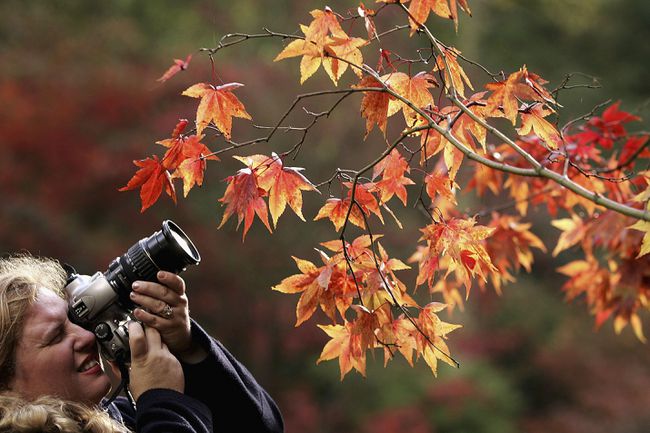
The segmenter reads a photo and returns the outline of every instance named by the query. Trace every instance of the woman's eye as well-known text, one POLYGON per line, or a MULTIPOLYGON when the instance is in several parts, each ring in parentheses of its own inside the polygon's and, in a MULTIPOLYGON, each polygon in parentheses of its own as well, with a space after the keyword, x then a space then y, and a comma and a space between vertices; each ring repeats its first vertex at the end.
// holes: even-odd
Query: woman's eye
POLYGON ((63 339, 63 332, 58 332, 49 342, 48 344, 51 345, 55 344, 59 342, 63 339))

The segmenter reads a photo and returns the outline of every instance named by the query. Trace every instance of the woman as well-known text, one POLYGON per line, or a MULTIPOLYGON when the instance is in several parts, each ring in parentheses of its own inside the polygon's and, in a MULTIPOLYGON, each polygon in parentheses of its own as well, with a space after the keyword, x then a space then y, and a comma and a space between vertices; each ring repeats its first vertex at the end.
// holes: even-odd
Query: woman
MULTIPOLYGON (((131 357, 130 390, 138 406, 135 410, 124 397, 119 397, 105 408, 111 417, 136 432, 170 431, 194 433, 216 431, 241 432, 282 432, 283 424, 279 410, 271 398, 247 370, 217 341, 211 337, 195 322, 190 319, 184 281, 176 274, 161 271, 158 275, 159 283, 136 281, 130 298, 142 307, 134 310, 134 315, 143 325, 133 322, 128 329, 131 357)), ((0 260, 0 391, 13 391, 33 400, 44 395, 53 395, 65 400, 98 407, 110 389, 110 378, 105 372, 99 356, 94 334, 71 322, 67 314, 68 306, 63 289, 67 274, 56 261, 24 255, 0 260)))

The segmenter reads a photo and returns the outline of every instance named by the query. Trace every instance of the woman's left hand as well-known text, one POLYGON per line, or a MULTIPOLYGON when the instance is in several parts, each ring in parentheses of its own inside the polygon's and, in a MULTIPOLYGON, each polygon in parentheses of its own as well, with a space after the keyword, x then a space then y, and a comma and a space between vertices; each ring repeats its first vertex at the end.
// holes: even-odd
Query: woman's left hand
POLYGON ((134 310, 134 316, 144 324, 158 330, 164 342, 172 353, 180 357, 192 350, 192 343, 188 301, 185 291, 185 282, 181 277, 171 272, 159 271, 157 275, 159 283, 144 281, 137 281, 133 283, 130 299, 141 307, 134 310))

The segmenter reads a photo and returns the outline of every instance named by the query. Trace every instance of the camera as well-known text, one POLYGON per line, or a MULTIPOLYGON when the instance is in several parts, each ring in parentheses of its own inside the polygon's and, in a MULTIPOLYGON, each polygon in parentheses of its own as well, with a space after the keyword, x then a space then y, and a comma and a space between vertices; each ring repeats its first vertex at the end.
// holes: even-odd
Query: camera
POLYGON ((77 274, 72 267, 67 266, 68 277, 65 289, 68 299, 68 316, 71 321, 94 333, 104 356, 108 359, 126 363, 130 361, 130 353, 128 339, 128 323, 136 318, 131 314, 136 306, 129 298, 132 288, 132 283, 137 280, 155 282, 158 270, 164 270, 178 274, 186 269, 187 265, 197 265, 200 261, 200 254, 192 242, 179 226, 170 220, 162 222, 162 229, 132 245, 126 253, 112 261, 105 272, 98 272, 91 276, 77 274))

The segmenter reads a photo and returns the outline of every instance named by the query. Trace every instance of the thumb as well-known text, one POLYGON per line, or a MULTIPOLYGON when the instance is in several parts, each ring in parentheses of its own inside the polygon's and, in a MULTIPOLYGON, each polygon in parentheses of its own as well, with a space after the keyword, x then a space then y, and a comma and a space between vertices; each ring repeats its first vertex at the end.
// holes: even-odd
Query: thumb
POLYGON ((131 355, 132 360, 137 360, 144 357, 147 353, 147 341, 145 336, 145 332, 142 325, 136 321, 131 321, 128 326, 129 336, 129 343, 131 355))

